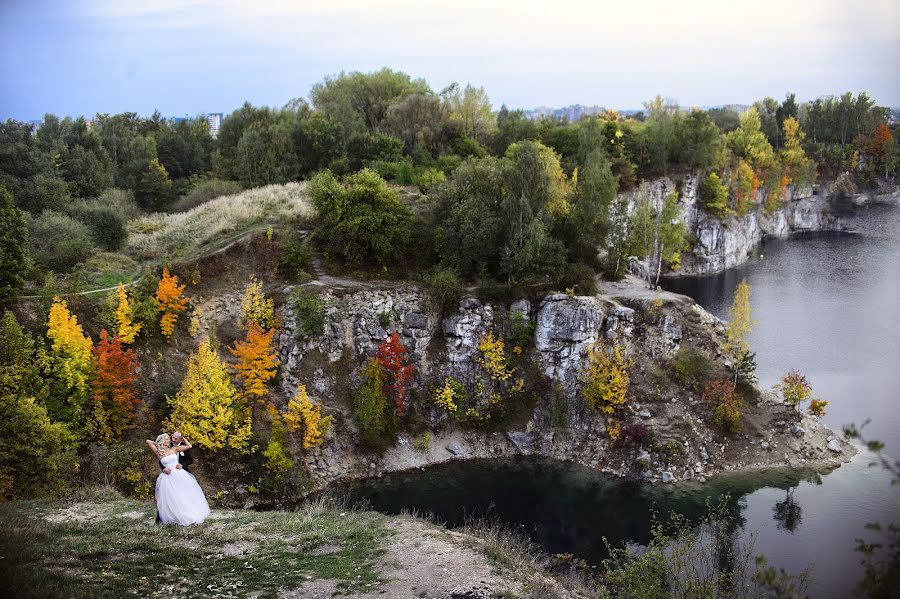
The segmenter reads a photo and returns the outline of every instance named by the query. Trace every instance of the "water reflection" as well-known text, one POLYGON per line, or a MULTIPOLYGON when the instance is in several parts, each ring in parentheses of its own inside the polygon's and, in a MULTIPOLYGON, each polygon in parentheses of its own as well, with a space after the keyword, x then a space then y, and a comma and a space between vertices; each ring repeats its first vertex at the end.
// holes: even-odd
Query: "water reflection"
MULTIPOLYGON (((718 477, 704 484, 683 484, 675 486, 649 486, 612 478, 588 468, 540 459, 453 462, 417 471, 389 474, 381 478, 337 486, 329 492, 367 505, 378 511, 395 515, 406 509, 428 514, 451 527, 458 527, 473 519, 497 521, 518 529, 550 553, 570 553, 592 565, 599 564, 608 554, 604 538, 616 547, 629 543, 647 544, 651 538, 651 525, 655 517, 665 524, 672 514, 680 514, 690 523, 698 523, 722 502, 732 541, 746 524, 743 514, 746 496, 763 487, 771 487, 788 491, 804 480, 817 481, 817 473, 802 471, 779 471, 718 477)), ((723 546, 718 555, 728 557, 723 546)))
POLYGON ((788 531, 793 533, 797 530, 802 520, 802 507, 794 500, 794 487, 787 490, 785 499, 776 503, 773 508, 774 518, 779 529, 788 531))

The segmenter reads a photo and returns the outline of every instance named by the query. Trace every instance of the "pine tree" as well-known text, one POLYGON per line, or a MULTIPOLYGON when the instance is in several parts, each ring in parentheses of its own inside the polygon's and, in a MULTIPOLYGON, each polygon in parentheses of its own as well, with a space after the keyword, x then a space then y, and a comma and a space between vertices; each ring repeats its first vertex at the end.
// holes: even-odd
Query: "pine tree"
POLYGON ((162 210, 170 199, 172 186, 172 182, 165 168, 155 157, 149 164, 141 179, 137 192, 138 198, 143 207, 149 210, 154 210, 158 211, 162 210))
POLYGON ((175 396, 166 398, 172 412, 166 422, 168 430, 179 430, 194 443, 210 451, 216 451, 227 448, 244 451, 251 433, 251 415, 232 383, 226 366, 206 338, 200 345, 197 351, 189 357, 187 371, 179 391, 175 396))
POLYGON ((136 336, 142 328, 141 324, 133 322, 133 316, 131 304, 128 299, 124 286, 121 282, 117 288, 118 305, 116 312, 116 319, 118 327, 116 336, 120 339, 121 343, 129 344, 133 343, 136 336))
POLYGON ((279 361, 273 347, 274 328, 265 333, 254 321, 250 326, 245 341, 236 341, 233 348, 228 348, 230 353, 238 358, 238 362, 231 368, 242 381, 246 396, 264 397, 267 393, 266 382, 275 377, 279 361))
POLYGON ((167 339, 171 337, 180 312, 186 310, 188 300, 182 296, 186 285, 178 285, 178 277, 170 274, 168 268, 164 267, 162 276, 155 294, 159 310, 162 314, 160 322, 160 326, 162 333, 167 339))
POLYGON ((283 416, 284 423, 292 432, 302 434, 302 442, 304 449, 321 445, 332 423, 332 416, 321 417, 321 405, 314 404, 309 400, 305 386, 301 384, 298 388, 296 395, 289 401, 287 411, 283 416))
POLYGON ((28 232, 21 211, 14 205, 12 195, 0 184, 0 304, 4 303, 22 284, 24 280, 21 274, 25 271, 28 243, 28 232))
POLYGON ((96 369, 92 382, 93 400, 96 414, 103 414, 103 420, 96 423, 96 433, 99 438, 109 441, 120 437, 125 430, 132 428, 136 409, 140 402, 135 388, 137 360, 133 350, 123 350, 121 339, 117 336, 110 340, 104 328, 94 349, 96 369))

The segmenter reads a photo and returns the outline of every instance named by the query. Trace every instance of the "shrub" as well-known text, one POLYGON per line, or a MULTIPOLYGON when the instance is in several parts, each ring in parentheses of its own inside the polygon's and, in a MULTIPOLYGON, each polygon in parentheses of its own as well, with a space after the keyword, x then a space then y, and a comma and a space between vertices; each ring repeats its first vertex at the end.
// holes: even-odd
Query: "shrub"
POLYGON ((710 371, 709 361, 705 355, 692 348, 686 346, 682 346, 675 355, 672 360, 672 366, 677 380, 682 384, 695 389, 702 387, 708 378, 710 371))
POLYGON ((642 422, 634 421, 621 427, 620 433, 617 441, 621 446, 639 445, 649 438, 650 432, 642 422))
POLYGON ((324 331, 325 317, 325 307, 319 296, 305 289, 297 289, 291 293, 291 303, 296 322, 296 334, 299 338, 320 336, 324 331))
POLYGON ((126 222, 123 216, 111 208, 100 208, 94 212, 91 224, 93 231, 95 241, 102 247, 109 251, 115 251, 121 248, 127 238, 126 222))
POLYGON ((735 385, 730 379, 720 379, 709 382, 704 390, 702 400, 712 406, 715 426, 724 433, 740 431, 741 426, 741 414, 740 410, 742 403, 735 391, 735 385))
POLYGON ((29 230, 31 255, 37 265, 59 272, 68 271, 76 264, 88 258, 95 248, 91 231, 86 225, 64 214, 47 210, 30 222, 29 230))
POLYGON ((251 275, 250 281, 246 287, 245 294, 241 302, 241 325, 248 328, 254 323, 263 329, 272 329, 276 327, 275 316, 274 300, 266 297, 263 288, 262 283, 258 281, 254 275, 251 275))
POLYGON ((280 240, 280 252, 278 258, 278 270, 287 280, 298 283, 304 283, 310 279, 309 273, 312 256, 309 241, 305 239, 301 239, 291 234, 280 240))
POLYGON ((309 400, 305 385, 300 384, 294 397, 289 401, 287 412, 282 416, 289 430, 301 436, 303 448, 306 449, 322 445, 332 423, 332 416, 323 417, 321 413, 321 406, 313 403, 309 400))
POLYGON ((592 409, 598 409, 607 414, 612 414, 617 408, 625 403, 629 380, 628 372, 632 364, 631 360, 626 358, 623 349, 619 346, 614 346, 608 350, 596 345, 588 350, 588 364, 582 394, 588 407, 592 409))
POLYGON ((522 313, 517 311, 513 311, 510 316, 510 331, 507 338, 509 342, 513 347, 513 353, 519 355, 527 348, 531 347, 533 343, 535 324, 522 313))
POLYGON ((135 199, 133 192, 129 190, 110 188, 105 191, 97 198, 90 203, 99 207, 112 209, 121 215, 126 220, 134 218, 141 214, 141 210, 135 199))
POLYGON ((431 273, 426 276, 423 282, 426 292, 443 312, 450 312, 455 310, 459 301, 465 290, 463 284, 454 270, 446 267, 436 267, 431 273))
POLYGON ((342 186, 330 172, 319 173, 310 184, 310 197, 319 214, 319 224, 316 230, 317 239, 328 252, 339 257, 351 266, 359 266, 365 261, 372 260, 382 267, 394 263, 407 246, 410 236, 410 211, 377 173, 365 169, 346 178, 342 186))
POLYGON ((219 197, 237 194, 242 191, 241 185, 236 182, 213 178, 198 181, 187 192, 175 201, 169 209, 169 213, 177 213, 186 212, 209 201, 219 197))
POLYGON ((421 193, 426 194, 431 190, 439 185, 446 180, 446 176, 443 171, 435 168, 428 168, 416 177, 416 183, 421 193))
POLYGON ((812 388, 806 377, 798 371, 792 370, 782 377, 781 382, 775 387, 782 395, 785 402, 796 406, 811 397, 812 388))
POLYGON ((597 291, 594 269, 587 265, 581 262, 567 265, 563 275, 558 282, 558 286, 563 289, 571 289, 579 295, 594 295, 597 291))
POLYGON ((87 446, 87 456, 83 463, 83 471, 85 479, 90 483, 114 488, 124 495, 142 499, 150 496, 151 484, 144 474, 144 462, 145 452, 143 448, 134 443, 122 442, 115 442, 107 444, 93 443, 87 446))

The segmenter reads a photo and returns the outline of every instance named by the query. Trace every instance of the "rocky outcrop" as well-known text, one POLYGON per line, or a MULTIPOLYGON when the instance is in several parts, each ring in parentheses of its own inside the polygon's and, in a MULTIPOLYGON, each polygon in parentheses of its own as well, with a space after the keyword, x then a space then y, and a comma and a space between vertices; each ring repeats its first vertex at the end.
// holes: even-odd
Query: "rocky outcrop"
POLYGON ((542 303, 536 319, 535 334, 535 344, 545 376, 561 385, 570 392, 574 392, 584 355, 588 347, 597 342, 601 335, 604 316, 595 297, 575 297, 570 299, 564 294, 554 294, 546 297, 542 303))
POLYGON ((536 455, 577 462, 609 473, 652 481, 702 480, 720 471, 773 466, 837 464, 853 453, 847 442, 826 432, 817 420, 769 398, 747 407, 745 430, 739 437, 723 438, 715 431, 710 412, 693 389, 684 387, 670 374, 668 362, 685 342, 714 362, 722 362, 723 323, 684 296, 649 291, 636 279, 628 278, 596 296, 551 295, 504 304, 467 297, 460 302, 456 311, 441 318, 429 305, 422 291, 412 286, 322 291, 319 296, 326 312, 322 335, 297 338, 298 318, 289 300, 283 310, 279 347, 283 395, 290 396, 301 382, 334 420, 332 432, 323 447, 304 451, 305 462, 317 484, 423 466, 447 460, 536 455), (518 313, 533 324, 533 346, 522 348, 515 376, 528 378, 527 394, 507 397, 509 401, 529 402, 526 412, 491 431, 458 422, 429 401, 431 389, 448 375, 476 390, 478 386, 478 344, 489 330, 502 339, 510 329, 513 314, 518 313), (428 434, 424 441, 401 430, 394 444, 381 455, 361 449, 350 400, 366 358, 392 332, 399 333, 417 368, 410 395, 418 420, 415 435, 428 434), (614 425, 652 432, 653 444, 617 444, 604 413, 586 408, 580 394, 588 350, 594 343, 606 347, 622 344, 632 365, 628 405, 618 413, 614 425))

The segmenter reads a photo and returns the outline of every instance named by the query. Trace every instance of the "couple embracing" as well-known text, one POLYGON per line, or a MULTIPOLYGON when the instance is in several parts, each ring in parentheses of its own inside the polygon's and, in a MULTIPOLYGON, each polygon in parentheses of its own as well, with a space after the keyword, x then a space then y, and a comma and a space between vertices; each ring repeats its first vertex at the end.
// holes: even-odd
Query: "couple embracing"
POLYGON ((201 523, 210 515, 210 509, 202 490, 194 477, 188 469, 193 460, 190 455, 191 445, 177 430, 170 436, 165 433, 160 434, 155 441, 147 440, 146 444, 159 461, 161 472, 156 481, 157 522, 165 524, 174 523, 184 526, 201 523))

